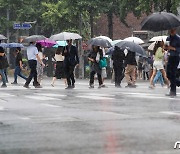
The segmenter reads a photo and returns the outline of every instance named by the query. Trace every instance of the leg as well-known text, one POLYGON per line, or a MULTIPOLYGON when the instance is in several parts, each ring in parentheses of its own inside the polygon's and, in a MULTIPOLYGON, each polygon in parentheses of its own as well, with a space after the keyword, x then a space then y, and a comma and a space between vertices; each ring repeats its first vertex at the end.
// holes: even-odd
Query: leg
POLYGON ((97 75, 99 84, 100 87, 103 83, 101 74, 98 73, 97 75))
POLYGON ((131 77, 130 78, 131 70, 131 65, 127 65, 125 69, 125 74, 126 82, 129 84, 127 85, 132 84, 131 77))
POLYGON ((155 69, 153 69, 153 71, 152 75, 150 79, 150 85, 153 86, 153 80, 156 74, 157 70, 155 69))
POLYGON ((95 71, 91 71, 90 76, 90 83, 89 81, 90 86, 93 86, 94 84, 94 79, 95 71))
POLYGON ((6 78, 4 73, 4 69, 0 69, 0 72, 3 84, 2 85, 2 86, 6 86, 6 78))
POLYGON ((75 83, 74 73, 74 69, 75 67, 74 66, 70 66, 70 77, 73 88, 75 83))
POLYGON ((17 83, 17 77, 19 73, 20 69, 19 71, 19 66, 17 66, 15 67, 14 76, 14 82, 12 83, 17 83))
POLYGON ((166 73, 164 69, 160 70, 164 79, 165 80, 168 87, 170 86, 170 83, 167 77, 166 73))
POLYGON ((131 74, 130 72, 131 79, 132 81, 130 82, 134 85, 135 85, 136 79, 136 67, 137 66, 133 65, 131 67, 131 74))
POLYGON ((67 81, 68 87, 72 86, 71 85, 70 73, 70 69, 69 66, 65 66, 65 74, 67 81))

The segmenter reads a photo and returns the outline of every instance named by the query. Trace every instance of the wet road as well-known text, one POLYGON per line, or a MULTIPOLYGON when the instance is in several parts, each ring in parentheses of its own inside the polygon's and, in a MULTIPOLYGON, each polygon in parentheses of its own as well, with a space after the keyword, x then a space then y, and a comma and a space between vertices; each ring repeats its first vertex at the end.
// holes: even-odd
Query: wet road
POLYGON ((148 82, 143 82, 137 83, 138 87, 136 89, 128 88, 124 88, 125 83, 122 84, 123 88, 116 89, 108 80, 106 83, 109 88, 98 89, 96 84, 95 89, 88 89, 88 81, 84 80, 78 80, 75 89, 69 90, 64 89, 63 81, 57 81, 55 87, 50 87, 50 79, 45 79, 43 85, 43 89, 24 89, 22 86, 23 82, 20 79, 20 85, 14 86, 9 84, 8 88, 0 89, 0 154, 180 154, 180 149, 174 149, 175 142, 180 141, 180 89, 178 89, 178 96, 174 98, 165 97, 164 93, 168 93, 168 89, 163 88, 158 84, 154 90, 148 89, 148 82))

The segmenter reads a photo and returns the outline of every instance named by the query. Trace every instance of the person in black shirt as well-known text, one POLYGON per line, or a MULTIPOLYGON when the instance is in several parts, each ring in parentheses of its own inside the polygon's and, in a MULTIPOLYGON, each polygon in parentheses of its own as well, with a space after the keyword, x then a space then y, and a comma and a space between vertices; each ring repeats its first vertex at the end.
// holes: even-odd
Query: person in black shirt
POLYGON ((75 84, 74 71, 75 67, 79 65, 79 60, 77 46, 76 48, 73 44, 72 46, 72 40, 67 40, 68 45, 66 46, 65 47, 62 54, 65 57, 64 62, 64 68, 65 74, 67 81, 68 87, 66 87, 66 89, 70 89, 75 88, 75 84))
POLYGON ((124 68, 124 66, 123 62, 125 58, 125 55, 123 50, 116 46, 115 45, 113 53, 111 59, 112 57, 113 63, 113 67, 115 75, 115 87, 121 87, 121 85, 120 85, 122 80, 124 76, 123 72, 124 68))
POLYGON ((27 77, 24 76, 21 71, 23 69, 22 62, 22 54, 20 53, 21 49, 22 48, 17 47, 16 50, 16 55, 17 53, 16 58, 16 65, 14 73, 14 82, 10 83, 13 84, 17 84, 17 76, 19 76, 24 79, 27 80, 27 77))

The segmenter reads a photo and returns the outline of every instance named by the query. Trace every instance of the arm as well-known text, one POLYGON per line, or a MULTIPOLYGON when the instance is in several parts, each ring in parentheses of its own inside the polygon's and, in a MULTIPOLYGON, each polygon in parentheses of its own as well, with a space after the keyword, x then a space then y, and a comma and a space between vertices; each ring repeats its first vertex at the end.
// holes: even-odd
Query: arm
POLYGON ((38 54, 36 54, 36 57, 39 63, 44 67, 45 66, 41 59, 40 58, 38 54))

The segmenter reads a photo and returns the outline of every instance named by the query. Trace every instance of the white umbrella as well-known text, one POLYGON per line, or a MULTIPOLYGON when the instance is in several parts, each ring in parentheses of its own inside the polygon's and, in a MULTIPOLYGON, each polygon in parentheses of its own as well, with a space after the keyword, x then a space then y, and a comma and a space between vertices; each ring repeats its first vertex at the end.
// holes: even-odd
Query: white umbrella
POLYGON ((150 42, 161 41, 163 40, 165 42, 166 42, 167 36, 156 36, 152 38, 148 41, 150 42))
POLYGON ((4 35, 0 34, 0 40, 7 40, 7 39, 4 35))
POLYGON ((156 42, 153 42, 153 43, 149 45, 148 50, 153 51, 154 47, 156 42))
POLYGON ((50 40, 59 41, 71 40, 72 39, 73 40, 78 39, 82 39, 82 38, 79 34, 75 33, 65 32, 64 32, 57 34, 53 35, 49 38, 50 40))
POLYGON ((100 38, 108 40, 111 44, 112 40, 113 39, 108 38, 110 37, 104 36, 99 36, 94 38, 100 38))
POLYGON ((124 41, 135 42, 133 43, 139 44, 143 44, 145 42, 143 40, 137 37, 127 37, 129 38, 125 38, 124 41))

